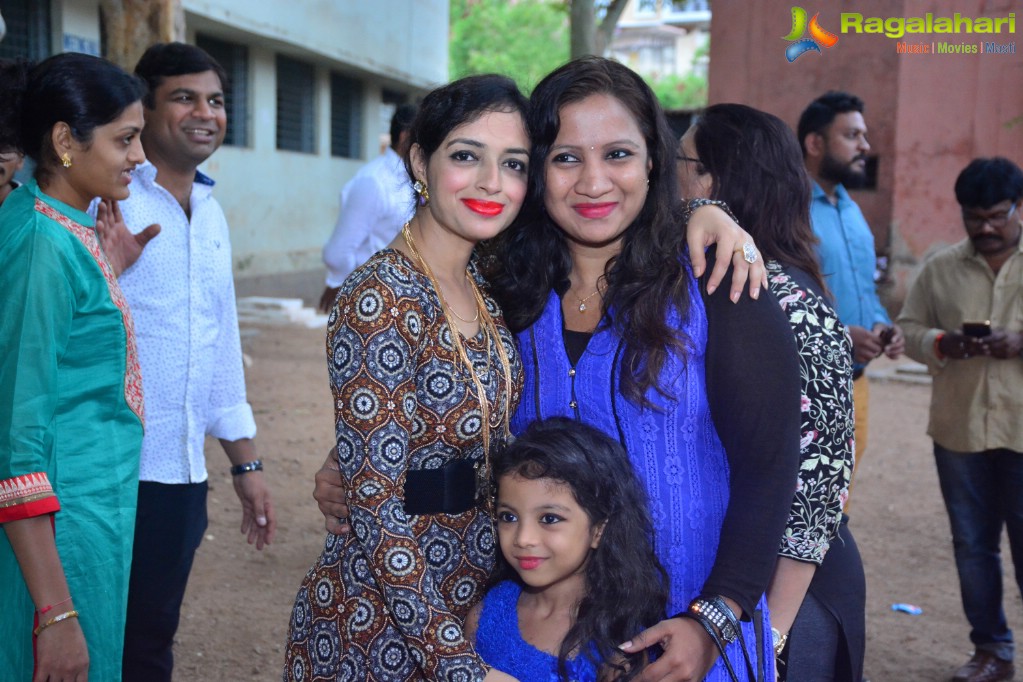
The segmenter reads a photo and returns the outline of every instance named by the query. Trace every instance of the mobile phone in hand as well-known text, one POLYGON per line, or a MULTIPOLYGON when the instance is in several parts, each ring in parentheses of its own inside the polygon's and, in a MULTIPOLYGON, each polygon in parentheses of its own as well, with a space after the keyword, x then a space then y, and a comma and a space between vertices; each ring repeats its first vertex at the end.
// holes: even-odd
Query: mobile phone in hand
POLYGON ((988 336, 992 333, 992 329, 990 321, 984 321, 980 322, 964 322, 962 326, 964 335, 974 338, 983 338, 988 336))
POLYGON ((880 340, 883 348, 885 348, 891 343, 894 336, 895 330, 893 326, 888 326, 883 329, 880 334, 880 340))

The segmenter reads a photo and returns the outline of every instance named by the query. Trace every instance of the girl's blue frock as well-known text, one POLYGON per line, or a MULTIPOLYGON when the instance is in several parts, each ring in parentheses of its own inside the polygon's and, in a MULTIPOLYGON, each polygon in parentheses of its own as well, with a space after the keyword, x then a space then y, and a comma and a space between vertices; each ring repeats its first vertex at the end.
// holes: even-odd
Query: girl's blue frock
MULTIPOLYGON (((476 651, 487 664, 524 682, 555 682, 559 680, 557 669, 557 657, 534 647, 521 637, 518 624, 517 604, 521 589, 517 582, 505 581, 495 586, 484 597, 481 615, 476 637, 476 651)), ((583 655, 566 661, 570 682, 597 682, 597 668, 583 655)))

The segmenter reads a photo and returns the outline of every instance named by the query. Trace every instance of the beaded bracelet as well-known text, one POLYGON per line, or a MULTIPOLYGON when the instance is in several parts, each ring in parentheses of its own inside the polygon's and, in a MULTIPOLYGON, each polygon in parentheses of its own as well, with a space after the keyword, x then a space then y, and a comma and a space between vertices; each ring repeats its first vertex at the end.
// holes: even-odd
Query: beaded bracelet
POLYGON ((33 636, 38 636, 42 631, 50 626, 68 619, 79 617, 79 612, 76 610, 71 610, 50 618, 50 619, 43 623, 37 626, 33 631, 33 636))
POLYGON ((712 205, 717 207, 724 211, 736 224, 740 223, 725 201, 701 198, 699 199, 690 199, 685 202, 685 221, 688 221, 697 208, 708 205, 712 205))
POLYGON ((731 610, 722 601, 720 606, 712 599, 698 597, 691 602, 688 608, 688 612, 704 617, 714 626, 725 643, 730 644, 736 640, 738 632, 728 615, 732 615, 731 610))
POLYGON ((250 462, 233 466, 229 469, 232 476, 236 476, 255 471, 263 471, 263 463, 258 459, 250 462))

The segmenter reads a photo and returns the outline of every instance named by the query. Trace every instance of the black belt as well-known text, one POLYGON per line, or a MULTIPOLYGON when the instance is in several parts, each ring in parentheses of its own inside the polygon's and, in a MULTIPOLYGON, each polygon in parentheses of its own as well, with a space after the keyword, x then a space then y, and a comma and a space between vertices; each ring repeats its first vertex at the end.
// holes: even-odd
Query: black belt
POLYGON ((460 514, 476 506, 477 483, 474 462, 467 459, 455 459, 441 468, 411 470, 407 472, 404 487, 404 508, 406 513, 411 515, 444 513, 449 514, 460 514))

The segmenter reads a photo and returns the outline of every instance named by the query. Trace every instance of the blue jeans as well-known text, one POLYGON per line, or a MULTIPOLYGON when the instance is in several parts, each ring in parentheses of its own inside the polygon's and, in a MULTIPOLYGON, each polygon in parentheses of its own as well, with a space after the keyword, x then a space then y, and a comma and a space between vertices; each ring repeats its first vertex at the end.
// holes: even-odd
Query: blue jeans
POLYGON ((1000 544, 1002 528, 1007 528, 1012 556, 1016 569, 1016 582, 1023 592, 1023 453, 1002 449, 970 453, 951 451, 934 442, 937 472, 950 521, 964 612, 971 626, 970 638, 978 650, 986 650, 1004 660, 1013 660, 1013 635, 1007 624, 1002 602, 1003 595, 1000 544))

